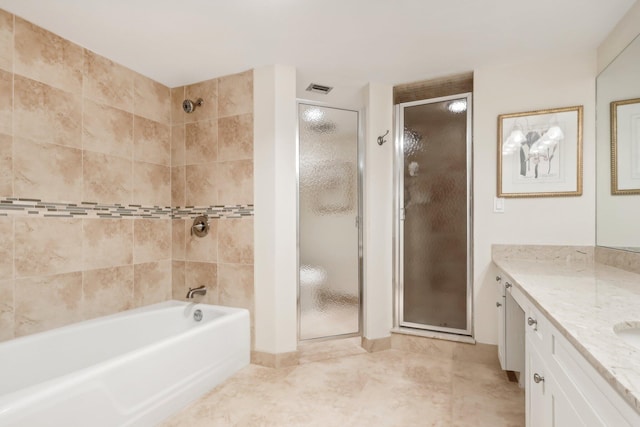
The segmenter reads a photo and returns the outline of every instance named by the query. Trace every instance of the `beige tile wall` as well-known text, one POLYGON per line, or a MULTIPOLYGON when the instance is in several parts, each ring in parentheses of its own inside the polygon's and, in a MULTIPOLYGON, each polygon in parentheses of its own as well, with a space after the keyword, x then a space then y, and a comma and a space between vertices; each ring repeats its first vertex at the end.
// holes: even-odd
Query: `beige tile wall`
MULTIPOLYGON (((26 21, 0 10, 0 197, 36 198, 52 202, 93 202, 171 206, 171 117, 170 89, 26 21)), ((171 298, 172 226, 170 219, 120 219, 42 218, 18 215, 0 217, 0 341, 171 298)))
MULTIPOLYGON (((251 71, 174 89, 170 89, 26 21, 0 10, 0 197, 36 198, 52 202, 92 202, 167 206, 252 204, 253 200, 253 84, 251 71), (181 110, 184 97, 205 99, 204 105, 189 116, 181 110)), ((190 220, 43 218, 13 216, 0 218, 0 341, 172 298, 183 299, 188 287, 207 285, 206 302, 253 308, 253 222, 251 218, 212 220, 210 235, 201 240, 190 235, 190 220)))
MULTIPOLYGON (((166 87, 7 12, 0 10, 0 197, 36 198, 50 202, 92 202, 168 206, 253 204, 253 75, 250 71, 173 89, 166 87), (204 98, 204 105, 188 116, 181 109, 182 100, 204 98)), ((206 302, 249 308, 253 314, 253 218, 211 220, 211 233, 203 240, 190 235, 191 220, 145 219, 38 218, 21 215, 0 217, 0 341, 168 299, 183 299, 189 287, 207 285, 206 302)))
POLYGON ((9 177, 4 175, 0 181, 1 196, 29 197, 53 201, 77 202, 82 201, 128 204, 132 203, 171 206, 171 178, 170 89, 19 18, 0 10, 0 20, 10 24, 1 31, 14 33, 0 36, 0 117, 0 161, 7 163, 11 160, 13 169, 9 177))
POLYGON ((253 71, 245 72, 177 88, 171 89, 171 115, 172 133, 170 150, 172 154, 172 182, 179 188, 173 188, 172 206, 203 206, 221 204, 253 204, 253 71), (184 113, 181 106, 183 99, 195 99, 203 98, 203 105, 190 114, 184 113))
MULTIPOLYGON (((246 72, 210 80, 171 90, 171 202, 173 206, 196 206, 253 204, 253 72, 246 72), (183 99, 197 100, 203 98, 203 105, 190 114, 184 113, 181 107, 183 99)), ((246 308, 250 310, 253 319, 254 296, 253 259, 253 218, 212 219, 209 235, 201 239, 190 234, 191 220, 172 220, 173 257, 172 286, 174 299, 184 299, 188 288, 205 285, 208 291, 206 296, 195 298, 209 303, 246 308)))
POLYGON ((171 299, 171 219, 135 220, 119 219, 36 218, 20 216, 0 217, 0 341, 61 326, 81 320, 93 318, 144 305, 171 299))

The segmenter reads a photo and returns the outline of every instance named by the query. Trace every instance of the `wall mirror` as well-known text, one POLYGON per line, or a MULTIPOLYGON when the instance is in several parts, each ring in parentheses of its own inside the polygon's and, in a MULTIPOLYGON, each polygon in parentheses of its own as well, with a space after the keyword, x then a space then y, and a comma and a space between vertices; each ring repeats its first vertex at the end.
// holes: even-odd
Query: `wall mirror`
POLYGON ((640 36, 638 36, 601 72, 597 79, 597 217, 597 245, 619 249, 640 252, 640 77, 640 36))

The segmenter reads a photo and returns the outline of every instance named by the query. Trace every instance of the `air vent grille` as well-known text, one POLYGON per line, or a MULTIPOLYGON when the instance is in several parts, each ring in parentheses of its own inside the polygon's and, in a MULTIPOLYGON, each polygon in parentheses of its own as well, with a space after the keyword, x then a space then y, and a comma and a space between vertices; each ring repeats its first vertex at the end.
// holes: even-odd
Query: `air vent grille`
POLYGON ((328 94, 333 88, 325 85, 315 84, 317 83, 312 83, 306 88, 306 92, 307 91, 324 94, 328 94))

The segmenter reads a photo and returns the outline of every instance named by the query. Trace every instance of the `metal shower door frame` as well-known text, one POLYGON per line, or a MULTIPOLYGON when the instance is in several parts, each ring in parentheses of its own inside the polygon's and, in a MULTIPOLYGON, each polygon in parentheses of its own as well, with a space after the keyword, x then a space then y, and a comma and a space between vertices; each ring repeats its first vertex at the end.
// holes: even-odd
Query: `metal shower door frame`
POLYGON ((296 160, 295 164, 296 170, 296 258, 298 275, 296 282, 297 332, 297 343, 303 343, 318 342, 336 339, 362 336, 363 327, 363 210, 364 164, 364 131, 362 119, 364 115, 362 110, 330 106, 324 103, 301 99, 296 99, 296 160), (357 267, 358 273, 358 332, 306 339, 300 339, 301 313, 300 284, 300 170, 300 105, 305 105, 353 112, 357 113, 357 139, 356 144, 357 154, 356 158, 357 166, 357 213, 356 218, 358 229, 358 263, 357 267))
POLYGON ((413 330, 432 331, 473 337, 473 195, 473 173, 472 102, 472 92, 465 93, 423 100, 400 103, 395 106, 395 129, 394 166, 395 195, 394 218, 394 238, 395 300, 395 325, 398 329, 408 331, 413 330), (461 329, 419 324, 404 321, 404 176, 404 108, 466 98, 467 107, 466 157, 467 171, 467 281, 466 329, 461 329))

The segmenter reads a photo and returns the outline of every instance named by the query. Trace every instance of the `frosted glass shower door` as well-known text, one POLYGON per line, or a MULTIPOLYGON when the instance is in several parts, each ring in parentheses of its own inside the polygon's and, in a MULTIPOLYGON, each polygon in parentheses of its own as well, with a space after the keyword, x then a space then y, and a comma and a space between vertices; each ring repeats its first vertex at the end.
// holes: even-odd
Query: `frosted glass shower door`
POLYGON ((400 276, 398 293, 400 326, 412 328, 471 335, 471 258, 470 254, 471 182, 471 94, 400 104, 397 109, 399 146, 397 152, 399 191, 399 245, 400 253, 398 267, 400 276))
POLYGON ((358 140, 358 112, 299 103, 298 109, 299 143, 299 214, 298 234, 299 244, 299 339, 304 340, 359 333, 360 305, 359 205, 358 140))

